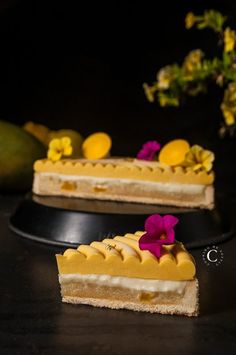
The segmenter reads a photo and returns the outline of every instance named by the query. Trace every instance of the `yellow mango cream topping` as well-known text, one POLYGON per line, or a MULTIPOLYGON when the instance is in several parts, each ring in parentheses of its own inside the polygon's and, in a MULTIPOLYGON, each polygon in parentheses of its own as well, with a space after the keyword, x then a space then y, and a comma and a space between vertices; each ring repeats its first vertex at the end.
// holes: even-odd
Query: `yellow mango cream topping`
POLYGON ((86 176, 106 178, 126 179, 130 179, 154 182, 165 182, 189 184, 211 185, 214 180, 214 173, 205 171, 194 171, 186 167, 180 166, 172 167, 156 161, 147 161, 130 158, 110 158, 106 159, 95 160, 81 159, 64 159, 54 162, 48 159, 35 161, 34 168, 35 172, 40 173, 47 173, 80 176, 86 176))
POLYGON ((189 280, 193 280, 196 272, 194 258, 187 252, 182 243, 176 241, 174 244, 167 245, 163 245, 163 251, 159 259, 148 250, 140 250, 139 245, 139 239, 145 232, 137 232, 134 234, 129 233, 124 236, 117 236, 112 239, 105 239, 101 242, 95 241, 88 245, 81 245, 76 249, 67 249, 63 255, 58 254, 56 255, 59 272, 61 274, 105 274, 113 276, 120 276, 136 278, 180 281, 189 280))

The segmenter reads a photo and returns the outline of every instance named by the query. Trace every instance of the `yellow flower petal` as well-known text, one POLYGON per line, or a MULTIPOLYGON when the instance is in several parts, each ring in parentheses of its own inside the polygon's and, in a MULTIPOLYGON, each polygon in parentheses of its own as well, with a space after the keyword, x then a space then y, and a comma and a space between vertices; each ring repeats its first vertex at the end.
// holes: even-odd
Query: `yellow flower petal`
POLYGON ((192 28, 195 23, 196 19, 195 15, 191 12, 190 12, 186 15, 185 20, 185 25, 186 29, 188 29, 192 28))
POLYGON ((208 172, 212 169, 212 164, 213 163, 209 162, 206 161, 202 163, 203 168, 208 172))
POLYGON ((195 163, 194 156, 191 150, 190 150, 186 153, 185 158, 185 162, 189 164, 187 165, 191 165, 195 163))
POLYGON ((52 161, 56 161, 60 159, 64 154, 64 156, 68 156, 72 154, 73 149, 71 145, 71 139, 68 137, 63 137, 61 138, 56 138, 51 140, 49 144, 49 149, 47 154, 48 158, 52 160, 52 161))
POLYGON ((152 103, 153 101, 154 103, 155 98, 154 94, 156 89, 152 86, 149 86, 146 82, 145 84, 144 82, 143 87, 147 100, 152 103))
POLYGON ((163 148, 162 148, 159 154, 159 161, 164 164, 171 166, 173 166, 180 165, 185 159, 186 153, 189 151, 190 147, 188 142, 184 140, 180 139, 179 139, 168 142, 163 148))
POLYGON ((213 162, 215 157, 213 152, 212 152, 208 150, 203 150, 202 153, 202 157, 201 155, 202 161, 209 162, 209 163, 213 162))
POLYGON ((224 50, 225 52, 229 52, 233 50, 235 45, 236 37, 236 32, 232 30, 228 27, 227 27, 224 32, 224 50))
POLYGON ((202 164, 197 164, 193 166, 193 171, 197 171, 201 170, 202 166, 202 164))
POLYGON ((53 161, 57 161, 61 159, 62 154, 59 152, 55 150, 51 149, 50 148, 47 154, 48 159, 52 160, 53 161))
POLYGON ((49 149, 60 150, 61 150, 62 146, 61 148, 61 140, 56 138, 54 139, 52 139, 49 144, 49 149))
POLYGON ((65 147, 63 151, 63 155, 68 156, 70 156, 72 154, 73 150, 72 146, 68 146, 66 147, 65 147))
POLYGON ((204 53, 199 49, 195 49, 188 53, 184 60, 183 67, 185 76, 187 76, 191 74, 196 70, 201 68, 202 64, 202 59, 204 55, 204 53))
POLYGON ((171 71, 171 67, 170 66, 166 66, 159 70, 159 71, 157 74, 157 85, 158 89, 165 90, 167 90, 170 86, 170 84, 173 78, 173 75, 171 71))
POLYGON ((202 149, 199 145, 193 145, 190 150, 188 154, 191 154, 192 158, 192 163, 196 163, 200 161, 201 161, 201 157, 202 149))
POLYGON ((202 161, 201 160, 202 147, 201 147, 198 145, 193 145, 191 148, 191 152, 193 156, 193 160, 196 162, 202 161))
POLYGON ((62 147, 65 148, 71 146, 71 138, 67 137, 62 137, 61 140, 62 147))
POLYGON ((212 168, 212 163, 214 160, 214 155, 211 151, 207 150, 204 150, 201 146, 197 145, 195 145, 190 148, 190 151, 186 154, 185 161, 184 160, 183 166, 190 168, 194 171, 197 172, 202 170, 206 170, 208 173, 212 168))
POLYGON ((223 110, 223 113, 225 121, 228 126, 234 124, 235 122, 235 118, 233 113, 229 110, 223 110))

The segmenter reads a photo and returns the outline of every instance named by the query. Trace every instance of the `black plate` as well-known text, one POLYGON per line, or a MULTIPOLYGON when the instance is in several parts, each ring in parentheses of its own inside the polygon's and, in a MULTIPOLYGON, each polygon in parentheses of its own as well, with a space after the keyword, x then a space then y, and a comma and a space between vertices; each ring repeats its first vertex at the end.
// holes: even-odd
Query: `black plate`
POLYGON ((215 209, 211 211, 207 210, 176 208, 153 205, 91 200, 86 200, 74 198, 50 197, 41 197, 29 194, 20 204, 10 219, 10 228, 19 235, 36 241, 59 246, 74 247, 80 244, 87 244, 95 240, 101 240, 106 237, 110 237, 144 229, 144 221, 151 214, 155 213, 176 215, 180 221, 176 228, 176 238, 184 243, 187 248, 195 248, 215 244, 224 241, 232 236, 233 232, 230 228, 225 218, 219 210, 215 209))

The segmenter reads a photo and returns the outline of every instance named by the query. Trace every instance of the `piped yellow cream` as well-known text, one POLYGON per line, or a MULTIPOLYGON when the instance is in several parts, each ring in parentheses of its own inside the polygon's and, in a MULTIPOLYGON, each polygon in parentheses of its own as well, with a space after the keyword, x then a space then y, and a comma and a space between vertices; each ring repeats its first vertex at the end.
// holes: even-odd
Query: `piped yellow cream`
POLYGON ((144 232, 137 232, 134 234, 129 233, 124 236, 117 236, 112 239, 105 239, 100 242, 96 241, 88 245, 81 245, 76 249, 67 249, 63 255, 56 255, 59 272, 61 274, 105 274, 113 276, 122 276, 136 278, 164 280, 193 280, 196 272, 194 258, 189 254, 181 243, 177 242, 171 245, 163 245, 163 252, 160 258, 155 257, 153 254, 146 250, 140 250, 138 241, 144 232))
POLYGON ((55 162, 53 162, 47 159, 35 161, 34 168, 35 172, 40 173, 51 173, 78 176, 88 176, 105 178, 130 179, 154 182, 165 182, 188 184, 211 185, 214 180, 214 173, 212 172, 208 173, 204 171, 196 172, 183 167, 173 167, 154 161, 151 162, 125 158, 121 159, 116 159, 111 159, 92 160, 82 159, 66 159, 55 162))

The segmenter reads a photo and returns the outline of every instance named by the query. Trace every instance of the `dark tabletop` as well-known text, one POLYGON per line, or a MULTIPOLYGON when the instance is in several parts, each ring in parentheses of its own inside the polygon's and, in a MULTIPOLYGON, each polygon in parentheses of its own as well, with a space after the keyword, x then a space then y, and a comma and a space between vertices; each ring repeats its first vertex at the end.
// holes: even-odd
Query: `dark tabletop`
MULTIPOLYGON (((10 232, 8 228, 8 218, 23 196, 0 196, 0 282, 1 286, 0 321, 0 338, 1 354, 96 354, 128 354, 141 353, 152 354, 165 353, 198 354, 202 353, 217 354, 234 354, 236 343, 236 265, 235 261, 236 239, 218 245, 224 255, 223 261, 218 267, 211 265, 207 266, 204 262, 202 256, 203 249, 192 251, 197 263, 197 271, 200 284, 200 314, 198 318, 141 313, 123 310, 113 310, 93 308, 89 306, 76 306, 61 303, 56 264, 54 256, 58 249, 27 241, 10 232)), ((228 196, 227 203, 231 219, 234 224, 236 219, 236 198, 228 196)))

